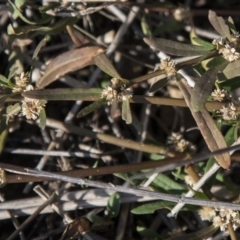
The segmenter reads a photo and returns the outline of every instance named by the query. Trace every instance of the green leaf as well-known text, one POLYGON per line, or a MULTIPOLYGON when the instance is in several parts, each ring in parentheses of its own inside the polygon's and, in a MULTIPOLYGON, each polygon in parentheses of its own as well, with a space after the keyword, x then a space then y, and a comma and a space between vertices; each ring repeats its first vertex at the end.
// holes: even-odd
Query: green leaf
POLYGON ((236 128, 238 128, 238 126, 236 125, 234 126, 232 126, 227 132, 225 136, 225 140, 228 146, 231 146, 235 141, 235 136, 236 128))
POLYGON ((120 203, 121 205, 120 196, 118 193, 113 193, 115 194, 112 194, 109 198, 108 202, 107 207, 106 207, 108 211, 111 218, 117 217, 119 213, 120 209, 120 203))
POLYGON ((161 188, 170 193, 182 193, 186 191, 186 188, 180 184, 170 178, 164 174, 159 173, 155 179, 154 180, 152 184, 156 186, 161 188))
POLYGON ((22 9, 20 8, 25 5, 27 1, 28 0, 15 0, 15 4, 18 9, 22 9))
POLYGON ((211 50, 215 49, 215 45, 213 45, 213 44, 206 41, 202 39, 195 37, 194 36, 193 41, 199 45, 204 47, 205 48, 209 50, 211 50))
POLYGON ((162 79, 157 81, 152 84, 149 90, 149 92, 154 92, 164 87, 169 81, 170 80, 166 77, 165 77, 162 79))
POLYGON ((64 53, 59 55, 54 59, 53 59, 47 67, 44 76, 40 79, 39 84, 39 88, 42 88, 48 85, 67 73, 72 72, 85 67, 93 64, 93 58, 101 48, 97 46, 92 46, 88 47, 84 47, 79 49, 75 49, 64 53))
POLYGON ((0 84, 1 84, 6 87, 9 88, 11 88, 8 83, 8 79, 4 76, 0 74, 0 84))
POLYGON ((145 36, 150 37, 152 36, 152 33, 148 23, 146 19, 146 15, 144 14, 141 19, 141 25, 142 31, 145 36))
POLYGON ((121 78, 121 77, 109 59, 105 54, 104 52, 100 52, 100 50, 98 54, 94 56, 94 61, 95 65, 96 65, 104 72, 112 77, 116 78, 124 82, 124 83, 128 83, 129 81, 125 79, 121 78))
POLYGON ((102 89, 96 88, 88 88, 90 89, 84 88, 73 88, 75 89, 69 88, 60 88, 58 89, 41 89, 23 92, 22 95, 24 97, 35 99, 54 100, 75 100, 73 101, 80 100, 91 101, 98 100, 101 96, 102 89))
POLYGON ((186 44, 173 41, 165 39, 159 38, 144 38, 143 40, 150 46, 166 53, 169 54, 177 56, 194 56, 203 55, 209 53, 210 51, 204 47, 195 45, 186 44))
POLYGON ((33 55, 32 59, 35 60, 39 53, 41 49, 46 43, 47 42, 50 40, 50 36, 48 35, 46 35, 40 42, 37 46, 33 54, 33 55))
POLYGON ((127 124, 131 124, 132 122, 132 117, 130 107, 129 100, 124 100, 122 103, 122 118, 126 123, 127 124))
POLYGON ((169 238, 165 239, 168 240, 199 240, 206 239, 210 237, 217 231, 219 227, 215 227, 214 225, 207 227, 201 230, 194 232, 194 233, 179 235, 178 233, 177 236, 173 236, 169 238))
MULTIPOLYGON (((142 205, 131 210, 131 213, 139 215, 146 214, 151 214, 155 212, 157 210, 165 208, 169 209, 169 210, 173 208, 176 204, 172 202, 164 201, 158 201, 154 202, 146 203, 142 205)), ((198 208, 198 207, 187 205, 180 210, 197 210, 198 208)))
POLYGON ((159 235, 154 231, 141 226, 137 226, 137 230, 136 228, 137 231, 142 237, 153 240, 159 240, 164 239, 159 236, 161 235, 159 235))
POLYGON ((0 110, 1 115, 0 116, 0 134, 2 134, 4 130, 5 131, 7 129, 6 118, 6 114, 5 109, 1 111, 0 110))
POLYGON ((228 91, 232 91, 238 88, 240 88, 240 77, 236 77, 222 82, 220 83, 219 84, 220 87, 228 91))
POLYGON ((207 99, 212 91, 214 84, 216 80, 216 76, 218 72, 222 70, 226 67, 227 63, 224 64, 217 68, 212 68, 207 70, 198 80, 195 85, 191 95, 191 106, 193 110, 193 111, 197 112, 201 110, 204 106, 207 99))
POLYGON ((86 107, 77 114, 78 119, 79 118, 84 116, 92 112, 107 102, 107 100, 105 99, 101 99, 99 100, 94 102, 86 107))
POLYGON ((228 26, 225 22, 225 21, 222 17, 218 17, 214 11, 209 10, 209 12, 208 17, 210 22, 214 28, 222 37, 230 39, 230 31, 228 26))
POLYGON ((233 20, 231 16, 229 16, 228 19, 228 25, 232 33, 235 34, 237 31, 233 20))
POLYGON ((208 61, 206 65, 207 69, 211 68, 215 68, 227 62, 226 61, 222 56, 217 56, 213 58, 208 61))
POLYGON ((218 74, 224 79, 229 79, 240 76, 240 60, 235 60, 237 61, 230 62, 221 74, 218 74), (221 76, 222 75, 224 76, 221 76))
POLYGON ((17 103, 13 105, 9 105, 6 109, 7 123, 11 117, 16 115, 21 111, 21 107, 20 103, 17 103))
POLYGON ((42 108, 39 115, 39 125, 41 129, 44 129, 46 125, 46 113, 44 108, 42 108))
POLYGON ((23 15, 22 14, 20 10, 18 9, 16 5, 13 4, 11 0, 8 0, 8 1, 12 7, 13 9, 13 15, 15 18, 19 17, 26 23, 31 25, 35 25, 36 23, 29 20, 23 15))
MULTIPOLYGON (((5 143, 8 135, 8 131, 5 127, 5 130, 1 131, 1 126, 0 129, 0 154, 1 154, 4 148, 5 143)), ((1 118, 0 120, 0 126, 1 124, 1 118)))

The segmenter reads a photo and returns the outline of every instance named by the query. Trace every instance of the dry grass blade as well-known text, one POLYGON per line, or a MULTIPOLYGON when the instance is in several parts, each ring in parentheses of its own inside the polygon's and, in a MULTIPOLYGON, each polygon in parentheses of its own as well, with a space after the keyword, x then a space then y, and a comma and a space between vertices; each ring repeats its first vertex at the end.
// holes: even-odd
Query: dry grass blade
MULTIPOLYGON (((186 84, 179 80, 178 85, 182 92, 184 96, 186 102, 189 107, 202 135, 206 142, 206 143, 211 151, 215 151, 215 150, 227 147, 227 145, 225 141, 223 136, 217 127, 212 118, 204 106, 199 112, 196 112, 192 109, 190 101, 190 96, 189 89, 188 91, 186 84)), ((225 169, 228 169, 230 165, 231 161, 229 153, 224 153, 215 157, 219 165, 225 169)))

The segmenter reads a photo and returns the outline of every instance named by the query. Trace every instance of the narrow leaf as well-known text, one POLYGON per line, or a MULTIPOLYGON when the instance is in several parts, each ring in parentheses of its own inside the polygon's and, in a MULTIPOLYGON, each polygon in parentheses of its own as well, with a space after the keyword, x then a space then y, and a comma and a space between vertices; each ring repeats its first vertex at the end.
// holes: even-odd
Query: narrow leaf
POLYGON ((39 126, 42 128, 40 129, 44 129, 46 125, 46 113, 44 108, 42 108, 39 115, 39 126))
POLYGON ((209 49, 204 48, 206 47, 194 45, 181 43, 165 39, 159 38, 144 38, 143 40, 150 46, 166 53, 169 54, 177 56, 195 56, 207 54, 209 51, 210 53, 209 49))
POLYGON ((101 99, 99 100, 94 102, 86 107, 77 114, 78 119, 79 118, 84 116, 92 112, 107 102, 107 100, 105 99, 101 99))
POLYGON ((52 60, 48 66, 47 65, 46 71, 43 77, 40 79, 39 84, 39 88, 42 88, 46 86, 55 81, 55 80, 69 72, 75 71, 90 65, 93 64, 93 58, 101 48, 97 46, 93 46, 89 47, 86 47, 69 51, 59 55, 59 56, 52 60))
POLYGON ((222 37, 230 39, 230 31, 228 26, 225 22, 225 21, 222 17, 218 17, 214 11, 209 10, 209 12, 208 17, 210 22, 214 28, 222 37))
POLYGON ((13 105, 9 105, 6 109, 6 115, 7 119, 6 122, 8 122, 11 117, 16 115, 21 111, 21 107, 20 103, 17 103, 13 105))
POLYGON ((89 43, 89 40, 79 31, 73 27, 69 25, 67 25, 66 28, 69 35, 74 44, 78 47, 79 47, 85 44, 89 43))
MULTIPOLYGON (((0 129, 0 154, 1 154, 4 148, 5 143, 8 135, 8 130, 6 129, 2 131, 1 130, 1 126, 0 129)), ((1 123, 1 118, 0 121, 1 123)))
POLYGON ((75 89, 69 88, 61 88, 57 89, 43 89, 28 91, 22 93, 22 96, 25 97, 34 99, 55 100, 75 100, 73 101, 80 100, 91 101, 98 100, 101 96, 102 89, 96 88, 91 88, 87 89, 83 88, 73 88, 75 89))
POLYGON ((113 100, 111 104, 111 117, 114 118, 117 110, 118 108, 118 100, 116 95, 113 99, 113 100))
POLYGON ((198 240, 207 239, 213 235, 218 229, 218 228, 220 228, 213 225, 208 227, 207 227, 201 230, 197 231, 193 233, 187 234, 183 234, 182 236, 178 234, 177 236, 173 236, 169 238, 165 239, 168 240, 198 240))
POLYGON ((227 63, 225 64, 224 64, 220 67, 216 68, 212 68, 208 70, 200 77, 196 83, 192 92, 191 99, 191 103, 192 109, 196 112, 202 109, 205 104, 206 101, 212 91, 214 84, 216 80, 216 76, 219 71, 224 69, 225 68, 227 63))
POLYGON ((236 61, 229 63, 225 69, 224 70, 222 74, 225 76, 225 80, 226 78, 229 79, 233 78, 239 76, 240 76, 240 60, 236 60, 236 61))
POLYGON ((113 193, 115 194, 112 194, 109 198, 107 206, 107 209, 111 218, 116 217, 118 216, 120 209, 120 203, 121 205, 120 199, 120 195, 117 193, 113 193))
POLYGON ((13 13, 16 18, 19 17, 26 23, 31 25, 35 25, 36 23, 31 21, 26 18, 16 6, 16 5, 13 4, 11 0, 8 0, 8 1, 12 7, 13 9, 13 13))
POLYGON ((206 49, 211 50, 215 49, 215 46, 212 44, 202 39, 195 37, 193 39, 195 43, 196 43, 201 46, 205 47, 206 49))
POLYGON ((228 25, 232 33, 235 34, 237 31, 233 20, 232 17, 229 16, 228 19, 228 25))
POLYGON ((162 88, 168 83, 169 79, 166 77, 165 77, 162 79, 157 81, 151 85, 149 92, 153 92, 157 91, 162 88))
POLYGON ((132 117, 130 107, 129 100, 124 100, 122 103, 122 118, 126 123, 127 124, 131 124, 132 122, 132 117))
POLYGON ((0 118, 0 134, 2 134, 7 128, 6 120, 5 109, 0 112, 1 113, 0 118))
POLYGON ((94 61, 95 63, 101 70, 109 75, 118 79, 121 79, 121 77, 115 68, 112 64, 108 57, 103 53, 105 52, 101 52, 95 56, 94 57, 94 61))
MULTIPOLYGON (((176 205, 172 202, 164 201, 154 201, 156 202, 146 203, 131 210, 131 213, 139 215, 146 214, 151 214, 160 209, 167 208, 167 209, 171 209, 176 205)), ((185 205, 181 210, 197 210, 198 208, 194 206, 185 205)))
MULTIPOLYGON (((186 102, 191 111, 192 114, 207 145, 210 150, 211 151, 215 151, 227 147, 227 145, 223 136, 219 130, 216 125, 206 108, 204 107, 198 112, 196 112, 192 109, 190 101, 190 94, 191 90, 186 86, 186 84, 181 81, 178 81, 178 85, 182 92, 186 102)), ((216 160, 221 167, 225 169, 228 169, 230 165, 231 161, 230 156, 228 152, 215 156, 216 160)))
POLYGON ((40 42, 37 46, 34 52, 32 59, 34 60, 36 58, 39 53, 41 49, 46 43, 46 42, 50 40, 50 36, 48 35, 46 35, 40 42))
POLYGON ((4 85, 5 87, 10 88, 9 84, 8 83, 8 79, 4 76, 0 74, 0 84, 4 85))

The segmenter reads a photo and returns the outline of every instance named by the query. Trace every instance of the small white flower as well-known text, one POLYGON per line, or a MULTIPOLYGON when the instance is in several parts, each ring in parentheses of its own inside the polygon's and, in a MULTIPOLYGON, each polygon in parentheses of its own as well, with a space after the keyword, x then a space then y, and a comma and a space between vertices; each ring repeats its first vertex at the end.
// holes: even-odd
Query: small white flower
POLYGON ((126 90, 123 86, 121 90, 121 91, 118 96, 119 101, 125 101, 131 98, 132 98, 132 90, 130 88, 126 88, 126 90))
POLYGON ((171 80, 171 79, 175 79, 173 78, 177 75, 177 71, 175 66, 175 62, 173 61, 168 57, 169 58, 163 59, 161 60, 160 67, 161 70, 165 70, 166 72, 167 77, 171 80))
POLYGON ((117 95, 117 91, 111 87, 109 86, 104 89, 103 90, 101 96, 101 98, 106 98, 106 101, 107 99, 110 105, 113 101, 115 97, 116 99, 117 95))
POLYGON ((239 115, 238 111, 236 107, 233 103, 228 103, 230 104, 226 107, 223 106, 222 109, 219 110, 219 112, 220 112, 223 119, 227 121, 232 120, 237 120, 239 116, 239 115))
POLYGON ((219 49, 219 53, 222 53, 223 57, 229 62, 232 62, 239 59, 240 57, 240 53, 236 51, 237 50, 233 47, 232 47, 228 44, 226 44, 224 48, 219 49))
POLYGON ((215 89, 211 94, 212 97, 214 101, 217 101, 222 102, 224 99, 225 101, 225 99, 227 95, 228 94, 226 90, 215 89))
POLYGON ((189 150, 195 152, 196 150, 196 149, 195 145, 188 141, 184 139, 182 134, 181 133, 177 133, 173 132, 167 139, 167 143, 174 151, 179 152, 183 152, 187 150, 189 150))
POLYGON ((225 231, 227 228, 227 226, 230 222, 233 226, 234 230, 236 230, 240 225, 240 218, 239 213, 240 212, 229 209, 220 209, 208 207, 202 207, 200 211, 199 209, 199 214, 202 220, 207 220, 213 222, 213 225, 220 228, 221 231, 225 231))
POLYGON ((21 115, 26 117, 27 119, 31 119, 36 120, 38 117, 41 111, 45 105, 44 103, 40 102, 40 100, 32 99, 28 98, 24 98, 24 100, 22 102, 22 110, 21 115))
POLYGON ((29 81, 29 77, 28 73, 25 73, 23 72, 19 75, 15 76, 15 83, 16 85, 12 90, 13 93, 19 92, 23 92, 27 85, 29 81))
POLYGON ((185 181, 187 185, 192 186, 196 183, 195 182, 193 178, 189 175, 185 175, 184 178, 185 181))
POLYGON ((205 220, 212 221, 215 216, 216 216, 216 212, 214 208, 203 206, 205 207, 203 207, 198 211, 200 216, 202 220, 205 220))

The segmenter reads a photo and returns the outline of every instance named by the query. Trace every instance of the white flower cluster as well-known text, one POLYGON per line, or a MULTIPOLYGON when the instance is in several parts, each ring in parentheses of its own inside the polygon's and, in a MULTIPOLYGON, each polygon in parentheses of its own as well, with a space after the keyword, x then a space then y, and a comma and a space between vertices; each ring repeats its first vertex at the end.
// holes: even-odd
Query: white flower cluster
POLYGON ((227 121, 232 120, 237 120, 239 116, 239 112, 238 108, 232 103, 228 103, 230 104, 226 107, 223 106, 219 111, 224 121, 225 120, 227 121))
MULTIPOLYGON (((45 104, 39 100, 37 99, 24 98, 22 101, 21 110, 21 116, 25 116, 27 119, 31 119, 36 120, 38 117, 41 111, 45 106, 45 104)), ((15 82, 16 86, 11 90, 15 93, 19 92, 20 93, 26 91, 34 90, 34 88, 30 83, 29 85, 29 80, 28 73, 21 73, 21 75, 15 77, 15 82)))
POLYGON ((29 78, 28 73, 25 73, 23 72, 19 75, 15 76, 15 86, 12 90, 13 94, 14 93, 20 92, 19 93, 23 92, 26 88, 28 84, 29 80, 29 78))
POLYGON ((170 57, 167 57, 169 58, 163 59, 161 60, 160 67, 161 70, 165 70, 166 72, 167 77, 171 80, 176 78, 174 77, 177 75, 177 71, 175 66, 175 62, 170 59, 170 57))
POLYGON ((223 89, 224 90, 219 89, 215 89, 211 94, 212 98, 214 101, 218 101, 221 102, 225 100, 229 100, 231 97, 231 96, 227 91, 223 89))
POLYGON ((216 48, 219 52, 219 54, 223 54, 222 55, 228 62, 232 62, 236 60, 240 59, 240 53, 236 50, 234 42, 236 40, 233 39, 238 39, 239 37, 239 35, 235 35, 232 37, 233 41, 233 42, 230 42, 225 39, 221 38, 222 39, 214 39, 212 43, 216 46, 216 48))
POLYGON ((178 152, 183 152, 187 150, 194 152, 196 151, 196 146, 190 142, 184 139, 183 135, 181 133, 177 133, 173 132, 167 139, 167 145, 175 151, 178 152))
POLYGON ((200 211, 199 209, 199 214, 202 220, 207 220, 213 222, 213 225, 220 228, 221 231, 225 231, 227 228, 227 226, 230 222, 233 226, 233 229, 236 230, 240 225, 240 216, 238 211, 236 211, 229 209, 220 209, 208 207, 203 207, 200 211))
POLYGON ((132 96, 132 90, 129 88, 124 87, 126 86, 121 86, 119 91, 116 90, 117 87, 119 83, 119 80, 116 78, 114 78, 110 81, 112 82, 112 86, 109 86, 104 89, 103 90, 101 94, 101 98, 106 98, 106 99, 108 102, 108 104, 112 104, 115 98, 118 101, 125 101, 131 98, 132 96))

